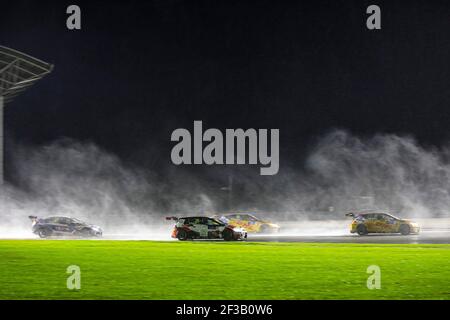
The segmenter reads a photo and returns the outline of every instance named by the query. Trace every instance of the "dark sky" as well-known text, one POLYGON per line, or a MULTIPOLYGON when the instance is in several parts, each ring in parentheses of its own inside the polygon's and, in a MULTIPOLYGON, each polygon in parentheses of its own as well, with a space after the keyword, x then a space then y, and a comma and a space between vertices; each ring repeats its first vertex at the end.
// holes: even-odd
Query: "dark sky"
POLYGON ((93 142, 127 160, 144 166, 155 167, 170 164, 170 133, 178 127, 191 128, 194 120, 203 120, 204 127, 227 128, 280 128, 280 158, 295 165, 314 140, 333 128, 344 128, 355 134, 366 135, 382 132, 414 135, 421 143, 439 145, 448 139, 450 130, 450 4, 446 1, 192 1, 75 1, 82 8, 82 31, 66 30, 66 9, 73 1, 15 1, 2 2, 0 25, 0 44, 20 50, 54 64, 54 72, 9 105, 6 111, 7 137, 19 143, 41 145, 62 137, 93 142), (367 5, 377 3, 382 9, 382 30, 370 31, 365 26, 367 5))

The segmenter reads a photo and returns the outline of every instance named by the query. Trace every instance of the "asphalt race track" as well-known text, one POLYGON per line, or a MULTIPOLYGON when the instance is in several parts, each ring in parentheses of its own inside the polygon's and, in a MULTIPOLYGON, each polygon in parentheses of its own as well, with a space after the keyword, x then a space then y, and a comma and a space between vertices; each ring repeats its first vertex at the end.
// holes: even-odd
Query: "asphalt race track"
POLYGON ((312 236, 310 235, 306 236, 284 235, 249 235, 247 241, 256 242, 300 242, 323 243, 372 243, 395 244, 450 244, 450 231, 445 232, 429 231, 424 231, 417 235, 409 235, 405 236, 398 234, 371 234, 363 236, 348 234, 350 235, 322 236, 312 236))
MULTIPOLYGON (((405 236, 398 234, 371 234, 364 236, 350 234, 344 235, 262 235, 250 234, 246 241, 251 242, 288 242, 323 243, 370 243, 374 244, 378 243, 383 244, 450 244, 450 231, 424 231, 417 235, 409 235, 405 236)), ((121 240, 178 241, 167 237, 157 237, 157 238, 133 235, 121 234, 105 234, 104 237, 94 240, 121 240)), ((7 240, 38 240, 45 241, 45 239, 39 239, 36 235, 31 235, 26 237, 7 237, 1 238, 7 240)), ((74 238, 60 238, 56 237, 51 239, 69 240, 74 238)), ((194 240, 197 241, 223 241, 221 240, 194 240)))
MULTIPOLYGON (((280 223, 281 229, 280 233, 267 235, 250 233, 249 232, 247 242, 298 242, 321 243, 370 243, 374 244, 378 243, 383 244, 450 244, 450 218, 445 218, 441 219, 425 219, 417 220, 422 229, 419 235, 381 234, 371 234, 364 236, 360 236, 356 234, 350 234, 347 220, 343 220, 288 222, 280 223)), ((173 228, 173 223, 164 223, 166 224, 141 226, 142 228, 136 229, 136 226, 122 226, 118 229, 106 228, 103 237, 97 240, 128 240, 179 241, 169 237, 173 228)), ((4 230, 0 229, 0 239, 44 240, 33 234, 29 227, 24 227, 16 232, 8 232, 8 228, 4 230)), ((51 239, 71 240, 75 238, 70 238, 52 237, 51 239)), ((194 240, 197 241, 223 241, 221 240, 194 240)))

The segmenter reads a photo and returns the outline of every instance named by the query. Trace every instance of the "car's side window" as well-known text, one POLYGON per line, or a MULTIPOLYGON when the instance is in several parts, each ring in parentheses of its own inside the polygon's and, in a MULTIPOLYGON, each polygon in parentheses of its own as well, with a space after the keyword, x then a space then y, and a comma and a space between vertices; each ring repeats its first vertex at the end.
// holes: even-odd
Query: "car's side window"
POLYGON ((61 217, 57 217, 59 218, 55 218, 53 222, 56 224, 61 224, 63 220, 62 219, 61 217))
POLYGON ((69 224, 73 222, 72 219, 63 217, 59 219, 59 223, 62 224, 69 224))

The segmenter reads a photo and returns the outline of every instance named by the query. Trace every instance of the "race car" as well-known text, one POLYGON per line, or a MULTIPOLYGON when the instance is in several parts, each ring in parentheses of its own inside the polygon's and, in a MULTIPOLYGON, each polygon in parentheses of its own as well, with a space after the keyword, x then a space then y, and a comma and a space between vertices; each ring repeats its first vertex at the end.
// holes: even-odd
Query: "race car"
POLYGON ((245 213, 239 213, 235 214, 227 214, 219 216, 215 216, 219 220, 226 223, 242 227, 250 233, 275 233, 279 232, 280 226, 274 223, 260 219, 255 216, 251 214, 245 213))
POLYGON ((242 240, 247 239, 247 233, 245 229, 227 224, 212 218, 200 216, 194 216, 190 217, 185 217, 181 218, 173 217, 166 217, 167 220, 175 220, 176 223, 172 233, 172 237, 182 241, 186 240, 201 239, 224 239, 225 241, 242 240))
POLYGON ((80 220, 74 218, 64 217, 54 216, 56 217, 39 218, 36 216, 29 216, 32 222, 32 232, 43 238, 58 236, 81 237, 101 237, 103 232, 101 228, 95 225, 88 224, 80 220))
POLYGON ((418 234, 420 231, 420 226, 416 223, 409 220, 401 219, 387 213, 349 213, 345 215, 353 218, 350 228, 350 233, 356 233, 360 235, 366 235, 369 233, 399 233, 403 235, 414 234, 418 234))

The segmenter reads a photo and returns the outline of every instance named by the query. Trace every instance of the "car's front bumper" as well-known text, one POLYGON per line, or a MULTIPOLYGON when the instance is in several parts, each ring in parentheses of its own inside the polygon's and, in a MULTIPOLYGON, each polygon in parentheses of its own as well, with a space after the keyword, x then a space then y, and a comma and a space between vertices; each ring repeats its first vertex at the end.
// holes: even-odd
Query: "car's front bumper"
POLYGON ((420 232, 420 226, 410 226, 410 232, 413 234, 419 234, 420 232))

